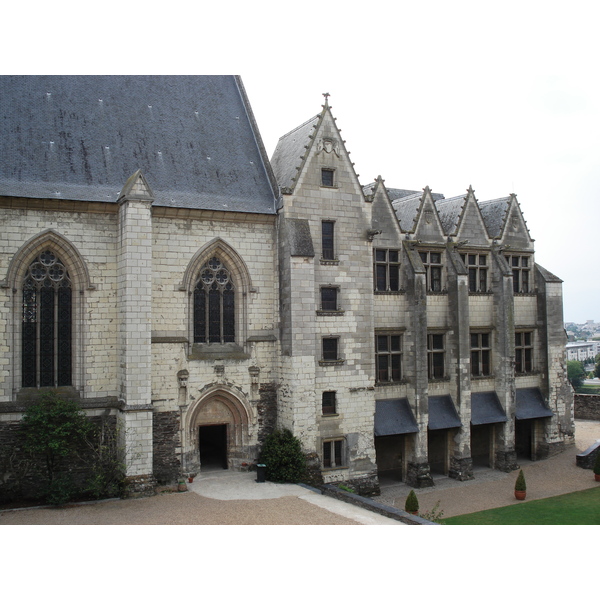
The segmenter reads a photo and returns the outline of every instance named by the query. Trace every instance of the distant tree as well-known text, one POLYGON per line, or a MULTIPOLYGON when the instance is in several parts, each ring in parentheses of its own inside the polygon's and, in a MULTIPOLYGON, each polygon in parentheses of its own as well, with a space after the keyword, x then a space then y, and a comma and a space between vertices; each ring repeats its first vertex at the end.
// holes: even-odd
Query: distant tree
POLYGON ((594 374, 596 378, 600 378, 600 355, 599 353, 596 357, 596 363, 594 371, 594 374))
POLYGON ((573 361, 567 361, 567 375, 570 382, 574 389, 576 389, 582 385, 583 381, 586 377, 585 369, 580 361, 571 360, 573 361))

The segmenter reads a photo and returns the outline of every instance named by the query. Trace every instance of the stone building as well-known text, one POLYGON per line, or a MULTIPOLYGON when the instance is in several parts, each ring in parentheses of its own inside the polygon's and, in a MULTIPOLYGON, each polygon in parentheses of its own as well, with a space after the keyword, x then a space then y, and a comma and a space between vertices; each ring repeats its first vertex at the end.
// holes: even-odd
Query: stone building
MULTIPOLYGON (((433 485, 432 472, 469 480, 475 464, 509 471, 517 466, 519 453, 538 460, 560 450, 573 439, 572 392, 566 378, 561 281, 535 262, 533 242, 515 196, 479 203, 472 189, 457 197, 385 187, 380 176, 371 185, 361 186, 326 99, 319 114, 281 138, 269 162, 240 78, 225 76, 180 77, 0 77, 0 232, 0 437, 10 445, 27 402, 49 387, 77 398, 90 416, 112 415, 120 423, 131 490, 141 490, 213 467, 245 470, 255 462, 263 439, 277 426, 290 428, 317 461, 324 481, 350 481, 365 493, 377 491, 380 477, 401 479, 416 487, 433 485)), ((14 476, 4 467, 4 486, 14 476)))

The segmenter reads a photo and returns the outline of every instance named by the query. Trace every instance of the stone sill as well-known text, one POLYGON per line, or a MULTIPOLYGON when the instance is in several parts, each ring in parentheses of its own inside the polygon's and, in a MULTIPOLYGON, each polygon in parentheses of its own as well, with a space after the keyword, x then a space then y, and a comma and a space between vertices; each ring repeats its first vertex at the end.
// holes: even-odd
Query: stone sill
POLYGON ((318 362, 320 366, 333 366, 342 365, 346 362, 345 361, 344 359, 341 359, 337 360, 319 360, 318 362))
POLYGON ((250 359, 250 354, 246 353, 243 348, 234 343, 214 344, 206 344, 194 343, 192 347, 192 352, 187 357, 189 361, 200 360, 217 360, 221 359, 228 360, 245 360, 250 359))
POLYGON ((377 382, 375 383, 375 387, 388 387, 408 384, 410 382, 406 379, 402 379, 398 381, 391 381, 377 382))
POLYGON ((317 316, 331 316, 335 317, 338 316, 342 316, 346 313, 345 312, 344 310, 317 310, 316 312, 317 316))
POLYGON ((406 291, 402 289, 403 290, 398 290, 394 291, 390 290, 374 290, 374 295, 392 295, 390 296, 398 295, 402 295, 406 294, 406 291))
POLYGON ((330 265, 335 266, 339 265, 339 259, 325 259, 321 258, 320 260, 320 264, 323 265, 330 265))

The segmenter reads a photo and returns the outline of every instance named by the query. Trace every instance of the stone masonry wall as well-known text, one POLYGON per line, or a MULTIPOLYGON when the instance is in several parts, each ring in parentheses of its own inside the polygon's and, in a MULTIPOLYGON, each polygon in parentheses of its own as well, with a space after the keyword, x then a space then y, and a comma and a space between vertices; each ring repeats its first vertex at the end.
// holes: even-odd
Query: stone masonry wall
POLYGON ((574 408, 575 418, 583 420, 600 420, 600 395, 574 394, 574 401, 575 403, 574 408))

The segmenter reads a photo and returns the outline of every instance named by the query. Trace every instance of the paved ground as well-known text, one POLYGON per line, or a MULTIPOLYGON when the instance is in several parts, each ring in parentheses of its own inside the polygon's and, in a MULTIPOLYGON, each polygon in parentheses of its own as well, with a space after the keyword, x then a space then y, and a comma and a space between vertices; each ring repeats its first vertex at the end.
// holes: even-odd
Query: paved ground
MULTIPOLYGON (((505 473, 488 469, 475 470, 475 480, 459 482, 446 477, 434 477, 435 487, 416 491, 421 511, 430 511, 439 499, 444 518, 518 503, 514 496, 514 485, 519 471, 505 473)), ((527 496, 526 501, 554 496, 598 486, 591 470, 586 470, 576 466, 576 455, 586 449, 600 438, 600 422, 592 421, 576 421, 576 435, 575 446, 556 456, 542 461, 520 461, 527 484, 527 496)), ((383 483, 379 502, 403 509, 405 500, 411 488, 401 483, 395 484, 383 483)))
MULTIPOLYGON (((255 482, 255 473, 235 473, 216 471, 195 479, 186 493, 161 494, 150 498, 107 501, 93 504, 56 508, 42 508, 0 512, 0 525, 91 525, 95 524, 110 525, 216 525, 220 524, 241 525, 261 524, 284 525, 403 525, 396 521, 313 492, 300 486, 255 482)), ((417 491, 421 510, 430 510, 439 499, 444 516, 448 517, 516 503, 513 492, 517 472, 507 474, 489 470, 480 470, 473 481, 459 482, 446 478, 436 478, 436 487, 417 491)), ((591 471, 575 467, 575 455, 600 438, 600 422, 576 421, 576 445, 560 455, 544 461, 522 463, 528 487, 527 500, 547 497, 597 486, 591 471)), ((382 494, 376 501, 403 509, 406 496, 411 488, 400 483, 382 486, 382 494)))

